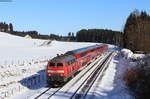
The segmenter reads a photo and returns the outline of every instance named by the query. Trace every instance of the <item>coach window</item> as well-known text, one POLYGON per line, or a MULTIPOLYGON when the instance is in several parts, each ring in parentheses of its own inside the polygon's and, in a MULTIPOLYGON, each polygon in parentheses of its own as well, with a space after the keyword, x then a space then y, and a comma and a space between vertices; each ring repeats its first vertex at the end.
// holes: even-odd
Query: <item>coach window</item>
POLYGON ((70 60, 70 64, 74 63, 72 62, 74 61, 70 60))
POLYGON ((75 60, 74 58, 72 61, 72 65, 75 61, 75 60))
POLYGON ((55 63, 51 63, 50 62, 49 67, 55 67, 55 63))

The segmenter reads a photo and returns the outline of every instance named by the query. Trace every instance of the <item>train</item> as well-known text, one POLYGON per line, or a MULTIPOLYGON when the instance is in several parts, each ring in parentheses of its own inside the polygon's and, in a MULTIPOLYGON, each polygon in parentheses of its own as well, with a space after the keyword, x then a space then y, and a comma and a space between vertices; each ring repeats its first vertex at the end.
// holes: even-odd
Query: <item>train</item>
POLYGON ((100 55, 108 50, 108 45, 104 44, 98 44, 94 45, 78 49, 77 49, 70 51, 69 51, 62 55, 58 55, 52 59, 48 61, 47 65, 46 66, 46 76, 48 85, 55 86, 53 87, 57 86, 61 86, 69 80, 69 79, 74 77, 77 72, 81 71, 84 66, 86 66, 86 64, 90 63, 94 58, 100 55))

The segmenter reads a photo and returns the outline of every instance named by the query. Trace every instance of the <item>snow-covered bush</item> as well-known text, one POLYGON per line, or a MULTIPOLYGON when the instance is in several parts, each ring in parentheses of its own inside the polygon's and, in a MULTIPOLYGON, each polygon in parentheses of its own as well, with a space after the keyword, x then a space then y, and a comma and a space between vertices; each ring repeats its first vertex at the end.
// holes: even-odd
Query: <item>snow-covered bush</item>
POLYGON ((123 79, 125 82, 127 86, 134 86, 134 85, 137 81, 139 77, 139 75, 137 75, 141 72, 141 68, 134 68, 136 67, 128 69, 124 72, 123 79))
POLYGON ((131 58, 133 62, 134 61, 139 61, 146 56, 143 54, 133 54, 131 58))
POLYGON ((131 50, 127 49, 122 49, 121 52, 122 57, 124 57, 126 59, 130 59, 132 57, 133 53, 131 50))
POLYGON ((126 84, 129 88, 135 95, 135 98, 138 99, 150 99, 150 94, 149 96, 150 92, 150 56, 147 56, 143 58, 135 62, 137 62, 137 65, 134 67, 126 71, 123 76, 123 80, 124 80, 126 84))

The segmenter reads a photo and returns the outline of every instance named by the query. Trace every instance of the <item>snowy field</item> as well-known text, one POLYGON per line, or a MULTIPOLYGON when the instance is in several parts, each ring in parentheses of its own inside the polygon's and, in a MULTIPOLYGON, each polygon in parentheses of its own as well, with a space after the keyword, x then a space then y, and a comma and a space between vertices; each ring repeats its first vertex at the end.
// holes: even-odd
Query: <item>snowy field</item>
POLYGON ((94 45, 94 43, 78 43, 64 42, 52 41, 51 43, 47 43, 50 42, 50 41, 34 39, 30 39, 21 37, 15 36, 5 33, 0 32, 0 65, 10 65, 14 64, 23 63, 24 61, 39 60, 46 58, 48 58, 48 59, 53 57, 57 54, 61 54, 66 52, 66 51, 83 47, 91 45, 94 45))
MULTIPOLYGON (((0 64, 0 99, 10 98, 11 99, 27 99, 34 94, 38 93, 45 89, 46 88, 45 75, 45 66, 48 60, 56 56, 56 54, 62 54, 66 52, 67 51, 92 45, 97 44, 95 43, 85 43, 71 42, 67 42, 51 41, 45 40, 31 39, 15 36, 8 34, 0 32, 0 64)), ((89 91, 94 95, 92 99, 100 99, 98 98, 105 99, 132 99, 132 98, 128 92, 128 91, 121 78, 122 73, 127 67, 123 66, 126 62, 123 57, 120 60, 120 57, 117 52, 112 59, 109 66, 105 72, 103 77, 101 81, 100 82, 96 82, 95 86, 93 86, 93 90, 89 91)), ((109 46, 109 50, 114 50, 116 46, 110 45, 109 46)), ((125 51, 127 55, 130 53, 126 51, 125 51)), ((89 96, 93 96, 91 95, 89 94, 89 96)))
MULTIPOLYGON (((0 83, 0 98, 7 97, 9 97, 17 93, 17 92, 21 92, 23 90, 27 90, 31 85, 32 87, 32 79, 30 82, 30 78, 32 78, 32 76, 38 75, 43 74, 43 70, 45 69, 46 61, 56 56, 56 54, 62 54, 66 52, 67 51, 75 49, 80 48, 87 46, 93 45, 96 43, 82 43, 68 42, 64 42, 52 41, 44 40, 32 39, 15 36, 5 33, 0 32, 0 77, 1 82, 0 83), (29 85, 28 83, 29 81, 29 85)), ((37 78, 40 79, 40 78, 41 77, 37 78)))

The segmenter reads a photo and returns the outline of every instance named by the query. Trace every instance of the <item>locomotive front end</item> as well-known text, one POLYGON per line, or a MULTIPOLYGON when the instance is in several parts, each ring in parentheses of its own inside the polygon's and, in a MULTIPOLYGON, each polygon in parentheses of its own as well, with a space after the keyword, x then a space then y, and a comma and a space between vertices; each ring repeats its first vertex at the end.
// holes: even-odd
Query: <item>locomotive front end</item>
POLYGON ((48 84, 52 85, 57 84, 61 84, 65 82, 65 72, 66 74, 65 69, 65 63, 63 62, 58 62, 50 61, 49 63, 48 61, 46 72, 47 80, 48 84))

